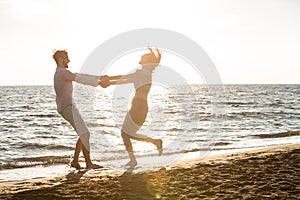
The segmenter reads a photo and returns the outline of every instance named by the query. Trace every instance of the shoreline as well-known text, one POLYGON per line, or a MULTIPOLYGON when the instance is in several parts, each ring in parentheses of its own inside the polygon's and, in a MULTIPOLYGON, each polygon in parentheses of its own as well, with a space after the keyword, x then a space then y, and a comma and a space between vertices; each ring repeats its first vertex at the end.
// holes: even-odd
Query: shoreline
POLYGON ((285 145, 273 146, 214 155, 209 155, 203 159, 197 160, 190 158, 184 159, 173 163, 169 166, 159 168, 155 170, 131 169, 122 172, 111 169, 93 170, 45 178, 39 178, 21 181, 0 182, 0 199, 77 199, 84 198, 91 199, 95 198, 100 199, 129 199, 133 198, 154 199, 181 199, 204 198, 208 197, 213 199, 234 198, 288 198, 299 197, 300 193, 300 171, 299 167, 300 159, 300 144, 291 144, 285 145))
MULTIPOLYGON (((210 159, 217 158, 236 153, 241 154, 245 152, 271 148, 280 148, 280 146, 293 145, 295 144, 291 143, 288 144, 281 144, 270 146, 262 146, 234 149, 213 150, 199 151, 193 151, 185 153, 173 154, 163 154, 162 156, 152 155, 147 155, 142 157, 138 157, 138 164, 134 170, 135 173, 140 173, 150 171, 155 171, 161 168, 165 168, 169 169, 175 166, 182 167, 193 166, 189 163, 197 164, 199 162, 206 162, 210 159)), ((46 179, 52 177, 58 177, 65 176, 70 173, 72 173, 77 170, 73 169, 67 164, 50 164, 16 168, 8 169, 4 169, 0 171, 0 183, 15 182, 21 182, 33 180, 38 179, 46 179)), ((94 163, 100 165, 104 166, 104 170, 109 170, 113 174, 119 174, 124 172, 125 170, 123 166, 128 162, 128 159, 119 159, 115 160, 98 162, 100 161, 94 161, 94 163)), ((82 161, 81 164, 83 166, 86 164, 82 161)))

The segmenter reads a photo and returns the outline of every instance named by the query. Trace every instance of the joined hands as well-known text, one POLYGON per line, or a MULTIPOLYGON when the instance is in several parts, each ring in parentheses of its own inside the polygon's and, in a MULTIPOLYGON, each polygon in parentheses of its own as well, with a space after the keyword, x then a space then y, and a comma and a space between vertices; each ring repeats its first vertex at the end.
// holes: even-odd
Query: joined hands
POLYGON ((110 86, 110 80, 109 76, 105 75, 100 77, 100 81, 98 85, 99 85, 103 88, 108 88, 106 87, 110 86))

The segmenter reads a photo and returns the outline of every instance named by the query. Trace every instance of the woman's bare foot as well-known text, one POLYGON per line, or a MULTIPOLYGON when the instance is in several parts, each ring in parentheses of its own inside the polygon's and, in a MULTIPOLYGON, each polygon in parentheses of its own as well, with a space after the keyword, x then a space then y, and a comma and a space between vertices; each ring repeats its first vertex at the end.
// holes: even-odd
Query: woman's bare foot
POLYGON ((137 161, 135 160, 131 160, 126 164, 124 165, 127 166, 136 166, 137 165, 137 161))
POLYGON ((80 162, 77 162, 73 160, 70 164, 70 166, 76 168, 78 170, 82 169, 82 168, 79 163, 80 162))
POLYGON ((157 148, 159 155, 162 155, 163 149, 163 141, 160 139, 156 139, 156 142, 155 140, 154 144, 157 148))

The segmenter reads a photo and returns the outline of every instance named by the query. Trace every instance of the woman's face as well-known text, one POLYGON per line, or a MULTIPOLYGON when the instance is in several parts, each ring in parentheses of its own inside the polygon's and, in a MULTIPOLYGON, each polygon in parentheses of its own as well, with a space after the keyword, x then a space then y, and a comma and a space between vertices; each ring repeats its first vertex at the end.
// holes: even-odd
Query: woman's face
POLYGON ((157 63, 156 58, 154 55, 150 54, 145 54, 141 57, 141 61, 138 63, 141 64, 143 66, 149 64, 153 64, 157 63))

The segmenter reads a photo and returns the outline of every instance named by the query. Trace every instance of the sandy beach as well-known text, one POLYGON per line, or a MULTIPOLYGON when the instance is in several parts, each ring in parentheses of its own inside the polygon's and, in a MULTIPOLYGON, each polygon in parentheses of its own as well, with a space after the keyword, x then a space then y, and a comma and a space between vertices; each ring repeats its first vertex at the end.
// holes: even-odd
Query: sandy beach
POLYGON ((123 173, 116 173, 110 170, 91 170, 84 172, 71 173, 64 176, 45 178, 14 182, 6 182, 0 183, 0 199, 99 199, 260 199, 264 198, 271 199, 298 199, 300 195, 300 144, 288 145, 269 147, 235 153, 211 156, 206 157, 203 161, 194 161, 190 160, 182 161, 172 166, 155 171, 150 171, 139 173, 129 170, 123 173))

